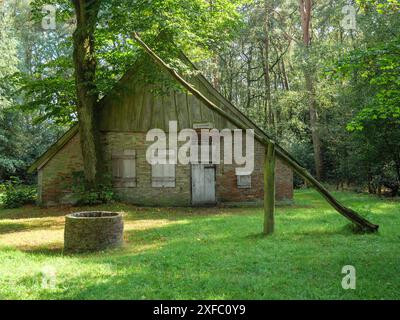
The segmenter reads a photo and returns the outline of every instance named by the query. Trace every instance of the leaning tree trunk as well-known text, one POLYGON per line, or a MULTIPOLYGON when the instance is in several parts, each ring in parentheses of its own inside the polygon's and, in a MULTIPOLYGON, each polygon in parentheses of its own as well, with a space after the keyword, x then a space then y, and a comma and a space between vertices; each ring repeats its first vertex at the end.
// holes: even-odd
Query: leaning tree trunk
MULTIPOLYGON (((275 146, 276 157, 283 161, 287 165, 313 186, 326 200, 332 207, 345 217, 357 225, 363 230, 373 232, 378 230, 379 226, 370 222, 351 209, 347 208, 335 199, 332 194, 287 152, 278 145, 275 146)), ((247 129, 243 123, 234 116, 228 113, 220 108, 212 102, 168 65, 144 43, 137 33, 135 31, 132 36, 154 60, 159 65, 165 70, 185 88, 196 97, 198 98, 209 108, 225 118, 238 128, 243 129, 247 129)), ((255 133, 255 138, 262 144, 267 147, 274 142, 268 138, 255 133)))
POLYGON ((101 178, 101 164, 100 139, 96 124, 95 109, 98 97, 97 90, 95 83, 96 63, 94 33, 101 0, 73 0, 77 19, 77 27, 73 35, 73 41, 74 49, 73 58, 75 69, 75 76, 77 96, 77 109, 80 134, 80 138, 83 160, 85 180, 89 188, 96 189, 101 178))

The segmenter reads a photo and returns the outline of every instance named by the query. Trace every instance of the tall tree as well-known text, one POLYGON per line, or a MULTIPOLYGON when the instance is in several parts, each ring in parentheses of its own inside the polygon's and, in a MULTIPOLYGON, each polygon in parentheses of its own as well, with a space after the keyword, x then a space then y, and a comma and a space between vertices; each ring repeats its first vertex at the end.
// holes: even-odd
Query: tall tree
POLYGON ((73 58, 75 69, 75 77, 77 97, 77 110, 79 123, 80 135, 85 177, 89 187, 95 189, 101 181, 102 172, 100 143, 100 139, 96 121, 96 109, 98 97, 98 93, 95 80, 96 76, 96 66, 97 64, 95 52, 95 32, 101 0, 73 0, 77 19, 77 26, 73 36, 73 41, 74 47, 73 58))
POLYGON ((264 33, 263 38, 262 54, 263 54, 262 62, 264 74, 264 82, 265 100, 264 105, 265 123, 265 127, 268 128, 274 132, 276 127, 275 127, 274 123, 276 120, 273 113, 272 108, 271 84, 270 67, 270 61, 269 63, 270 55, 270 16, 272 7, 269 0, 264 0, 264 20, 263 29, 264 33))
POLYGON ((299 5, 303 38, 304 52, 304 61, 303 70, 308 98, 310 121, 310 125, 314 152, 314 156, 316 175, 317 179, 321 179, 323 175, 323 164, 321 146, 321 141, 318 126, 318 116, 316 96, 314 83, 315 71, 314 72, 315 67, 310 60, 312 40, 312 26, 311 22, 312 16, 312 0, 299 0, 299 5))

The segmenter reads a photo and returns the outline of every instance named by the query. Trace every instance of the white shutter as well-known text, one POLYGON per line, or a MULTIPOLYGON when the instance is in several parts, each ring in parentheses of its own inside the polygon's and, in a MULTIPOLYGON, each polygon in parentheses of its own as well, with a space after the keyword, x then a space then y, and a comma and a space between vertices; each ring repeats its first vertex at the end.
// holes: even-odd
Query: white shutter
POLYGON ((113 183, 114 187, 122 187, 122 160, 119 153, 113 152, 112 157, 112 173, 113 183))
POLYGON ((175 165, 173 164, 165 164, 167 165, 163 165, 163 173, 164 175, 163 180, 164 178, 163 185, 165 187, 175 187, 175 165))
POLYGON ((153 165, 152 166, 152 186, 155 187, 175 187, 175 165, 173 164, 155 164, 153 165))
MULTIPOLYGON (((162 187, 175 187, 175 164, 158 164, 158 163, 152 165, 152 186, 161 188, 162 187)), ((173 155, 173 151, 169 151, 168 153, 170 157, 171 156, 173 155)))
POLYGON ((163 166, 165 165, 159 164, 155 164, 153 165, 152 166, 152 186, 155 187, 162 187, 163 185, 163 166))
POLYGON ((114 186, 122 188, 127 188, 136 187, 136 155, 135 150, 125 150, 122 152, 114 152, 112 156, 112 166, 114 186))

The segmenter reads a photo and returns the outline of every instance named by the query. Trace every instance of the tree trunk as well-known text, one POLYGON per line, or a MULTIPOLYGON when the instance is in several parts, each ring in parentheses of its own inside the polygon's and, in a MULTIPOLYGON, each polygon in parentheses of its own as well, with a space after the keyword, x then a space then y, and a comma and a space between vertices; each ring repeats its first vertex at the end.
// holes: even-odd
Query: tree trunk
POLYGON ((73 35, 73 41, 74 47, 73 58, 75 69, 75 76, 78 104, 77 109, 79 124, 81 146, 83 159, 85 180, 89 188, 96 189, 101 179, 101 167, 100 136, 97 127, 95 110, 98 97, 97 89, 95 83, 96 64, 94 31, 96 26, 97 18, 101 0, 72 0, 75 7, 77 22, 77 27, 73 35))
POLYGON ((218 55, 216 55, 212 58, 212 62, 214 67, 214 71, 212 77, 212 81, 213 87, 219 91, 220 91, 221 87, 220 71, 219 64, 219 59, 218 55))
POLYGON ((264 235, 271 235, 274 231, 274 223, 275 201, 275 144, 271 142, 266 148, 264 168, 264 235))
POLYGON ((317 179, 321 180, 323 173, 323 167, 321 147, 321 143, 319 134, 318 129, 318 118, 317 105, 315 97, 315 92, 313 76, 312 72, 308 70, 304 70, 307 91, 308 97, 310 120, 310 124, 314 154, 314 158, 316 174, 317 179))
POLYGON ((281 67, 282 73, 282 75, 284 83, 284 87, 286 91, 289 91, 290 89, 289 80, 286 70, 285 62, 283 58, 282 60, 282 65, 281 63, 282 69, 281 67))
POLYGON ((263 29, 264 33, 263 38, 263 43, 261 52, 262 56, 262 63, 264 75, 264 117, 265 115, 264 124, 265 128, 269 130, 272 133, 274 130, 274 118, 272 109, 271 86, 270 68, 269 61, 270 48, 269 31, 270 33, 269 26, 270 22, 269 9, 270 8, 268 0, 265 0, 264 5, 264 24, 263 29))
POLYGON ((253 47, 251 47, 250 46, 249 51, 247 58, 247 62, 246 81, 246 112, 250 112, 252 99, 251 92, 252 92, 251 87, 251 80, 252 74, 251 74, 253 58, 253 47))
MULTIPOLYGON (((317 180, 321 180, 323 173, 323 166, 321 144, 318 127, 318 118, 317 105, 315 97, 314 74, 312 63, 308 59, 303 68, 308 98, 310 119, 310 126, 312 134, 312 140, 314 152, 314 159, 317 180)), ((299 0, 299 4, 301 17, 301 22, 303 34, 303 40, 305 55, 307 60, 309 57, 312 37, 311 34, 311 22, 312 4, 312 0, 299 0)))

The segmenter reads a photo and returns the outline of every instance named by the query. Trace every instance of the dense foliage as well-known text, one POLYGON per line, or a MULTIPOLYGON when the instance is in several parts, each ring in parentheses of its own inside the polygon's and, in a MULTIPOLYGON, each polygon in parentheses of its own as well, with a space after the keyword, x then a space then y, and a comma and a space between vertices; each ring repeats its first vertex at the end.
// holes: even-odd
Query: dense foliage
POLYGON ((37 192, 36 187, 23 184, 17 177, 11 177, 11 180, 6 182, 0 189, 2 196, 1 202, 4 208, 17 208, 22 206, 26 204, 34 204, 37 199, 37 192))
MULTIPOLYGON (((40 108, 30 110, 30 112, 25 112, 16 106, 29 101, 26 95, 18 94, 13 94, 20 91, 16 83, 12 80, 17 73, 24 74, 30 74, 34 67, 33 65, 40 65, 39 60, 34 63, 27 62, 33 57, 26 34, 27 30, 22 30, 18 28, 19 18, 13 14, 20 11, 25 7, 21 4, 12 10, 6 3, 4 7, 0 7, 0 182, 16 175, 24 179, 30 180, 26 173, 27 168, 57 137, 65 128, 54 126, 53 120, 49 120, 36 123, 34 120, 41 117, 44 111, 40 108)), ((51 108, 52 104, 47 107, 51 108)))
MULTIPOLYGON (((323 161, 323 180, 341 187, 345 186, 377 193, 386 192, 391 195, 397 194, 400 186, 400 145, 399 141, 400 125, 400 93, 399 89, 400 73, 400 7, 398 1, 358 1, 350 2, 355 8, 355 26, 351 29, 344 28, 343 21, 348 13, 342 9, 349 1, 314 1, 312 8, 312 38, 310 47, 304 48, 301 30, 301 19, 298 8, 298 1, 281 0, 273 1, 255 1, 243 10, 247 23, 228 48, 217 52, 218 56, 204 64, 210 79, 231 100, 293 153, 306 167, 315 172, 314 151, 311 131, 316 130, 322 143, 321 154, 323 161), (313 128, 310 117, 309 91, 302 73, 305 68, 311 74, 314 86, 313 95, 317 108, 317 125, 313 128), (265 65, 268 56, 268 69, 265 65)), ((296 179, 297 186, 302 182, 296 179)))

